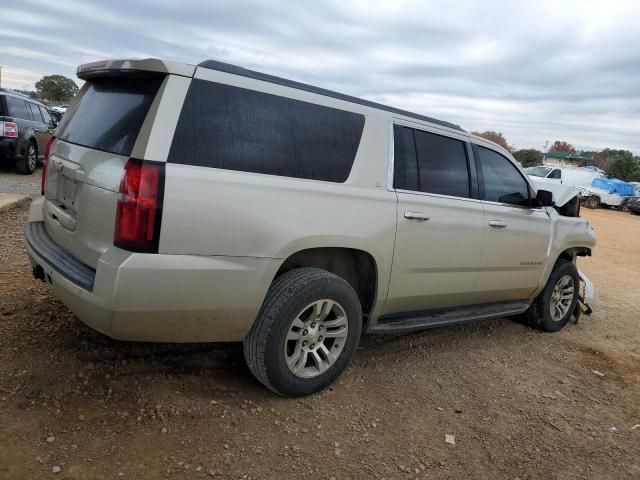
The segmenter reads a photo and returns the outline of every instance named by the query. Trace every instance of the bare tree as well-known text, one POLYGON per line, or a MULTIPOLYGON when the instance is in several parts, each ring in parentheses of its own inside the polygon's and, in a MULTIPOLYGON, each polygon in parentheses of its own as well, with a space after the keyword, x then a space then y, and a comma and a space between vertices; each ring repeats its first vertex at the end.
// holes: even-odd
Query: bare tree
POLYGON ((565 141, 556 140, 551 146, 549 150, 550 151, 562 152, 575 153, 576 149, 572 145, 565 141))
POLYGON ((512 152, 512 148, 508 143, 507 139, 503 135, 501 132, 491 131, 485 131, 483 132, 472 132, 473 134, 494 142, 501 146, 511 153, 512 152))

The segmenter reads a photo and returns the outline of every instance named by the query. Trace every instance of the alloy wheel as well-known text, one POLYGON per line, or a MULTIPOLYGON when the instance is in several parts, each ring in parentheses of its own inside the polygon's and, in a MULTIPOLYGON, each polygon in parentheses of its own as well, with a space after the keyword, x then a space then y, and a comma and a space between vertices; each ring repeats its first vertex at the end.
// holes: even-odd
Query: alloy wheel
POLYGON ((27 148, 27 160, 29 171, 34 171, 36 166, 37 159, 37 155, 35 147, 31 144, 29 144, 27 148))
POLYGON ((306 306, 295 318, 289 326, 284 346, 284 353, 287 366, 294 375, 303 378, 313 378, 327 371, 339 358, 344 348, 348 334, 348 320, 344 309, 338 302, 328 299, 320 299, 306 306))
POLYGON ((573 301, 575 285, 572 276, 568 275, 565 275, 559 279, 552 292, 550 302, 550 314, 552 319, 557 322, 562 320, 569 310, 573 301))

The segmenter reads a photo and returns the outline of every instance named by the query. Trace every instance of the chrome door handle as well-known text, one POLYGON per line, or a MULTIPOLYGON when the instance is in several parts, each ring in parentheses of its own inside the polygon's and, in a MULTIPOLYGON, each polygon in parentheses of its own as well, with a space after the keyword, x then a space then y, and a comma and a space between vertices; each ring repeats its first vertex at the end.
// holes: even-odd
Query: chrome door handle
POLYGON ((508 227, 506 226, 508 225, 504 222, 499 220, 490 220, 489 223, 490 226, 494 228, 501 229, 508 227))
POLYGON ((430 217, 426 215, 419 212, 410 212, 408 211, 404 213, 404 217, 407 219, 413 220, 424 221, 428 221, 430 217))

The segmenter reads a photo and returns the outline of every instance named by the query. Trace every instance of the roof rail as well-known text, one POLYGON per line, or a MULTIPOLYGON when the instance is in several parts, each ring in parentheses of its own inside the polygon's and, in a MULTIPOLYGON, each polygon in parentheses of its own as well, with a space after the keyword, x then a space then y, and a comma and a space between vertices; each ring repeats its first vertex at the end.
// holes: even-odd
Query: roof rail
POLYGON ((436 124, 452 129, 465 132, 461 127, 452 123, 436 119, 430 117, 377 103, 307 84, 251 70, 238 66, 214 60, 207 60, 200 63, 198 67, 214 70, 259 80, 275 84, 289 87, 361 105, 374 108, 436 124))

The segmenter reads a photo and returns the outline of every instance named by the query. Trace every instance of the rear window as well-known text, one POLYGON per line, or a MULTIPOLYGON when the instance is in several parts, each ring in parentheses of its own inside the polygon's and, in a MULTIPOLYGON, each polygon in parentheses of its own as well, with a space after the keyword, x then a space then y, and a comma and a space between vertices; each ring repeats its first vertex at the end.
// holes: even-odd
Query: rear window
POLYGON ((98 78, 91 80, 89 87, 82 97, 77 107, 58 136, 61 139, 75 144, 125 156, 130 155, 145 118, 162 82, 162 77, 140 78, 129 77, 123 78, 98 78))
POLYGON ((181 113, 169 156, 169 162, 257 173, 336 182, 344 182, 349 176, 360 141, 364 125, 363 115, 246 89, 195 79, 191 85, 181 113))
POLYGON ((6 100, 9 112, 9 116, 21 119, 29 120, 31 119, 27 109, 27 101, 14 97, 10 96, 6 96, 6 100))

